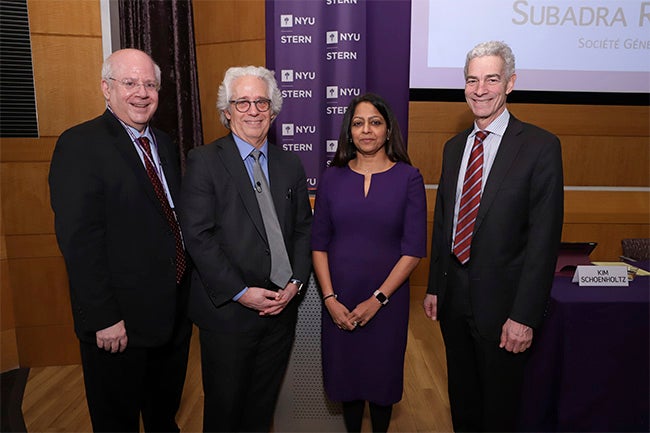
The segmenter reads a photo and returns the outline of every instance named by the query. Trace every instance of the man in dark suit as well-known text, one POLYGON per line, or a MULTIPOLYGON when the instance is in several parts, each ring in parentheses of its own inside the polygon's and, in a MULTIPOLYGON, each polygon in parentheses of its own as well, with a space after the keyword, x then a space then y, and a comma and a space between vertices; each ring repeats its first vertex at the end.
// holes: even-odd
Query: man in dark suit
POLYGON ((115 51, 103 64, 101 86, 108 109, 100 116, 65 131, 57 142, 50 167, 49 182, 57 239, 67 267, 75 329, 80 345, 87 399, 94 431, 139 432, 141 415, 145 431, 180 431, 174 419, 180 403, 188 358, 191 323, 187 317, 188 280, 185 276, 188 267, 179 227, 173 211, 180 185, 180 164, 177 150, 168 135, 148 125, 158 105, 158 90, 160 86, 160 69, 146 53, 133 49, 115 51))
POLYGON ((468 53, 465 66, 465 98, 475 117, 474 125, 448 141, 444 149, 442 170, 435 206, 429 281, 424 303, 425 314, 433 320, 439 317, 446 350, 452 420, 455 431, 511 431, 515 429, 524 368, 533 339, 533 329, 539 326, 543 318, 552 283, 563 218, 563 179, 560 142, 556 136, 535 126, 517 120, 506 108, 506 99, 516 81, 514 57, 509 47, 501 42, 487 42, 478 45, 468 53))
POLYGON ((271 123, 280 111, 282 99, 272 72, 264 68, 250 66, 229 68, 219 89, 217 105, 222 123, 231 130, 231 134, 189 152, 182 192, 181 219, 188 250, 197 267, 191 278, 190 317, 200 328, 200 336, 204 395, 204 431, 269 431, 278 395, 293 343, 300 290, 310 273, 310 228, 312 215, 304 170, 297 156, 268 143, 267 135, 271 123), (268 198, 269 207, 263 205, 264 197, 268 198), (285 263, 284 270, 279 273, 280 263, 285 263), (277 234, 278 242, 273 242, 273 233, 277 234))

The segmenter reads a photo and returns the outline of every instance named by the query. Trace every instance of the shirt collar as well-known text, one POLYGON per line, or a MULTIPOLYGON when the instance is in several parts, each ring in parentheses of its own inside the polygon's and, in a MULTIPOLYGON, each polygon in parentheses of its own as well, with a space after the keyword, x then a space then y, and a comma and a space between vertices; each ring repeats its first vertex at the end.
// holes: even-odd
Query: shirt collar
MULTIPOLYGON (((509 122, 510 116, 509 112, 506 108, 497 118, 483 130, 492 134, 497 135, 502 137, 504 134, 509 122)), ((480 130, 474 122, 474 128, 471 134, 473 136, 480 130)))
MULTIPOLYGON (((232 133, 235 143, 237 147, 242 160, 246 159, 255 148, 255 147, 245 141, 236 135, 237 134, 232 133)), ((264 143, 259 150, 260 150, 263 155, 268 159, 268 140, 265 140, 264 143)))
POLYGON ((134 142, 138 138, 143 137, 147 137, 153 143, 153 137, 149 125, 146 126, 142 133, 136 129, 130 126, 120 119, 113 111, 110 106, 107 105, 107 108, 120 123, 125 129, 134 142))

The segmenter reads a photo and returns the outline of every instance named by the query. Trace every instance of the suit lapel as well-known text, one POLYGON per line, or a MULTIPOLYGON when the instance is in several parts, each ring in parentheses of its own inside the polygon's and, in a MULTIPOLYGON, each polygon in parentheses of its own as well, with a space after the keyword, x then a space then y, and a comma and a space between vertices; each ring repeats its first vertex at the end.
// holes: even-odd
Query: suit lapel
POLYGON ((450 143, 449 158, 450 167, 452 167, 452 171, 449 176, 449 179, 455 179, 457 182, 446 182, 445 191, 441 192, 445 195, 446 201, 451 204, 445 207, 446 214, 444 220, 450 222, 449 227, 446 228, 446 232, 448 237, 447 241, 451 244, 453 233, 454 212, 458 182, 462 183, 464 181, 459 178, 461 162, 464 151, 467 138, 472 129, 468 129, 458 138, 456 142, 450 143))
POLYGON ((152 184, 130 137, 121 124, 110 111, 106 110, 104 116, 108 124, 109 130, 113 138, 113 143, 115 147, 122 156, 127 166, 132 172, 142 187, 145 194, 153 203, 164 218, 163 209, 156 195, 152 184))
POLYGON ((501 185, 506 177, 519 152, 523 143, 517 137, 522 129, 521 122, 511 115, 509 124, 501 140, 498 151, 491 169, 482 195, 478 214, 474 231, 476 233, 489 210, 501 185))
POLYGON ((245 208, 258 232, 264 240, 268 243, 260 210, 248 173, 233 138, 230 135, 220 142, 220 150, 218 154, 225 169, 233 179, 242 201, 245 208))

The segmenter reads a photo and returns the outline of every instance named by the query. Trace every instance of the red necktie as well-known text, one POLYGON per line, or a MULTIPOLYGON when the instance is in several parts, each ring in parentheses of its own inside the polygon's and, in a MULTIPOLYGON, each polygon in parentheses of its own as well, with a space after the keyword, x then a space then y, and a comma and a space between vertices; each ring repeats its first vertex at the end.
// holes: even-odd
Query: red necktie
POLYGON ((165 193, 160 179, 153 164, 153 158, 148 137, 141 137, 137 139, 142 148, 146 153, 144 159, 146 171, 152 183, 155 193, 161 204, 166 218, 175 238, 176 262, 176 282, 180 283, 186 269, 185 253, 179 225, 165 193))
POLYGON ((483 168, 483 141, 490 132, 479 131, 475 134, 475 138, 468 163, 463 184, 455 236, 454 241, 453 252, 461 263, 466 264, 470 257, 471 242, 475 223, 480 203, 483 168))

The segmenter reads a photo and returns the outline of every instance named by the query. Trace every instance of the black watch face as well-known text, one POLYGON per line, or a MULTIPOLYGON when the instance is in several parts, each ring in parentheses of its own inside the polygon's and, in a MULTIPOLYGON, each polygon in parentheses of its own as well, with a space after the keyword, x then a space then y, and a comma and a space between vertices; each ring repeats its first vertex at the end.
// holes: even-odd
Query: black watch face
POLYGON ((376 297, 381 303, 385 303, 387 299, 387 298, 383 293, 379 292, 380 293, 377 293, 376 297))

